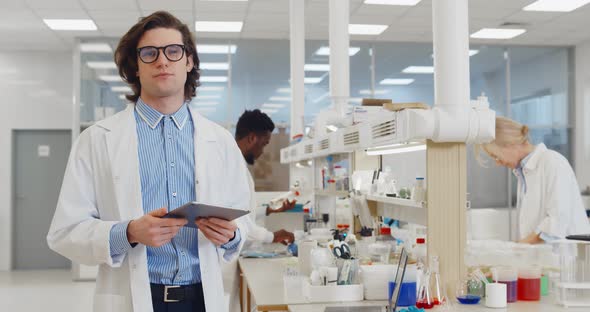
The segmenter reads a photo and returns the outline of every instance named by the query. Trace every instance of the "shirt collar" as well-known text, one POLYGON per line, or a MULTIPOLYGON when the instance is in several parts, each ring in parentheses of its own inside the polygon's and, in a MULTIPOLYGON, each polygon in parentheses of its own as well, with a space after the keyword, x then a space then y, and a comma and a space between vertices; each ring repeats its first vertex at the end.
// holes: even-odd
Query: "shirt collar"
MULTIPOLYGON (((161 119, 167 115, 164 115, 148 105, 139 98, 136 104, 136 109, 141 118, 153 129, 157 126, 161 119)), ((189 115, 188 107, 185 102, 178 111, 170 115, 169 115, 178 129, 182 130, 188 119, 189 115)))

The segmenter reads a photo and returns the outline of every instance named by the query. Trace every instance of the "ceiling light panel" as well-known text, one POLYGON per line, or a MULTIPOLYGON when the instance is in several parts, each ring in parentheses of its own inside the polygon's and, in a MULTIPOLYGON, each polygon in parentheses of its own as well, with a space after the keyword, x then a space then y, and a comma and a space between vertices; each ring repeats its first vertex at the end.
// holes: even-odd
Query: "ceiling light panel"
POLYGON ((497 28, 484 28, 472 34, 470 37, 476 39, 497 39, 502 40, 511 39, 520 35, 527 31, 524 29, 519 29, 497 28))
POLYGON ((195 21, 195 30, 199 32, 241 32, 243 26, 243 22, 238 22, 216 21, 195 21))
POLYGON ((529 11, 552 12, 570 12, 575 10, 589 3, 590 3, 590 0, 538 0, 523 8, 524 11, 529 11))
MULTIPOLYGON (((315 53, 316 55, 323 56, 328 56, 330 55, 330 51, 329 47, 320 47, 315 53)), ((360 51, 360 47, 349 47, 349 56, 353 56, 356 54, 360 51)))
POLYGON ((434 67, 432 66, 410 66, 401 71, 404 73, 411 74, 433 74, 434 72, 434 67))
POLYGON ((60 31, 93 31, 97 30, 96 24, 90 19, 43 19, 43 21, 50 29, 60 31))
POLYGON ((379 35, 389 27, 386 25, 361 24, 349 24, 349 34, 354 35, 379 35))
POLYGON ((384 79, 379 83, 382 85, 408 85, 414 82, 414 79, 402 79, 386 78, 388 79, 384 79))

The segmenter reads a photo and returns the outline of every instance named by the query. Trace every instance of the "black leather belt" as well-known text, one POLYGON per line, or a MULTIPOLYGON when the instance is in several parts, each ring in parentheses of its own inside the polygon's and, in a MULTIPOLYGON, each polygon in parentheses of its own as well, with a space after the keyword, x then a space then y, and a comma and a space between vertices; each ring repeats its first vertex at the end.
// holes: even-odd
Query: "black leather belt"
POLYGON ((198 282, 198 284, 178 286, 179 285, 170 285, 150 284, 152 297, 153 299, 160 300, 166 302, 194 301, 198 299, 203 297, 202 284, 198 282))

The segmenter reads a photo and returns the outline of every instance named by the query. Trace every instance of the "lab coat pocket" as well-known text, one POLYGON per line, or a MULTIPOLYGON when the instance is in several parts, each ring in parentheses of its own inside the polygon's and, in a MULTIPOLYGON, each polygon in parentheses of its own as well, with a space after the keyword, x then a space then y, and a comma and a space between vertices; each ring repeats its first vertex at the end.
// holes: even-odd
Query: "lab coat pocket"
POLYGON ((103 294, 98 294, 94 296, 93 312, 115 312, 132 311, 127 306, 126 302, 125 297, 117 295, 103 294))

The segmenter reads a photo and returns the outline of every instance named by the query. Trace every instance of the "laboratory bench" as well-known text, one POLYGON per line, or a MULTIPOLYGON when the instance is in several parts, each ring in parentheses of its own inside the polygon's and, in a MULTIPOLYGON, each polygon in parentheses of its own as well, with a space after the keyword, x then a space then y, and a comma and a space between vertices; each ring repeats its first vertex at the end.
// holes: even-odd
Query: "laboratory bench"
MULTIPOLYGON (((309 303, 289 302, 284 296, 283 273, 288 266, 292 265, 297 259, 292 257, 266 259, 244 258, 239 258, 240 280, 241 295, 246 291, 245 298, 239 296, 243 307, 250 307, 252 303, 256 303, 256 311, 279 311, 302 312, 316 312, 323 311, 328 307, 348 307, 348 311, 354 311, 351 307, 374 306, 385 306, 387 301, 371 301, 328 303, 309 303)), ((543 297, 540 302, 530 302, 520 301, 513 303, 509 303, 506 309, 494 309, 485 307, 483 301, 477 305, 463 305, 456 303, 449 309, 436 308, 426 311, 497 311, 542 312, 590 311, 588 307, 577 308, 573 307, 568 308, 554 304, 552 297, 543 297)))

